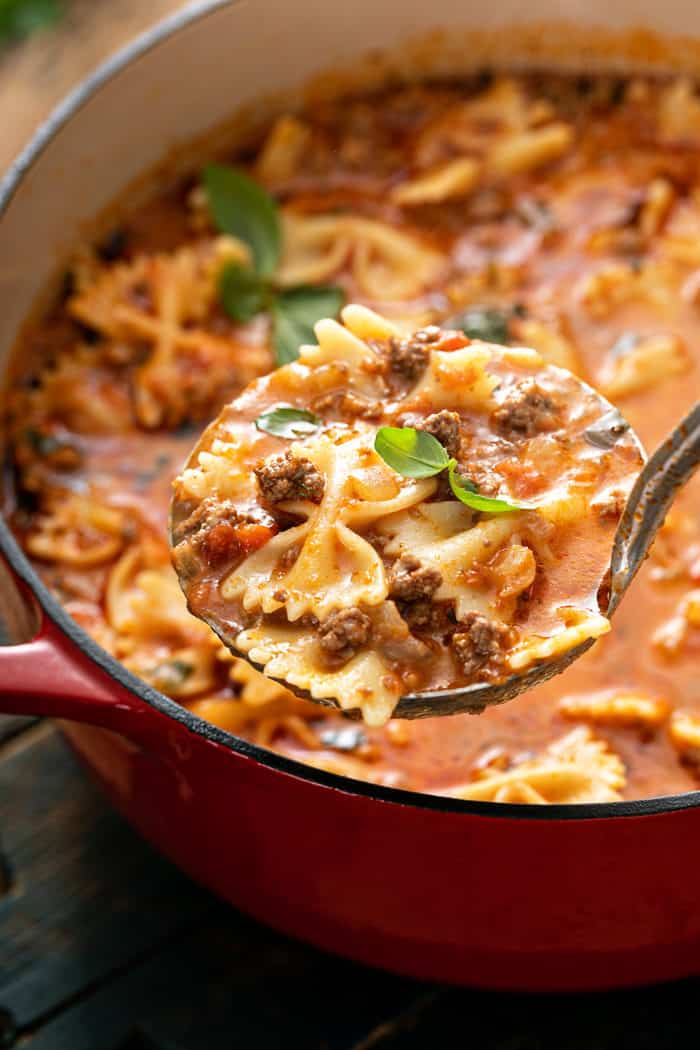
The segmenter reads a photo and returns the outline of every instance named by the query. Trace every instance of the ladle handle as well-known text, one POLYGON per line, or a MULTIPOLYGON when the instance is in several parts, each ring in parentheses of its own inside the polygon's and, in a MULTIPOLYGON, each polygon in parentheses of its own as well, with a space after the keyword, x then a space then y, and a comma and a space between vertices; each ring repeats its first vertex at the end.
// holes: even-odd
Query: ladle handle
POLYGON ((612 615, 648 553, 650 547, 679 489, 683 487, 694 474, 700 460, 700 403, 698 403, 651 456, 638 478, 628 500, 615 536, 611 565, 611 592, 607 613, 612 615))

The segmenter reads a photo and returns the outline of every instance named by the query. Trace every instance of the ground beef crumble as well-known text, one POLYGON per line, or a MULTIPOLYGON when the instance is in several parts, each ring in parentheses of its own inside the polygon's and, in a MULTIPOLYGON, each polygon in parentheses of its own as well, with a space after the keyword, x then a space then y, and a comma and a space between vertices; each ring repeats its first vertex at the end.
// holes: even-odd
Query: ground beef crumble
POLYGON ((426 417, 417 428, 434 436, 443 446, 449 455, 456 458, 459 454, 461 445, 460 420, 458 413, 448 410, 442 410, 426 417))
POLYGON ((237 525, 241 523, 257 524, 270 528, 276 528, 276 522, 272 516, 262 509, 242 514, 231 500, 220 500, 215 496, 206 496, 187 517, 181 521, 173 531, 173 541, 177 543, 188 537, 195 539, 219 524, 237 525))
POLYGON ((347 662, 358 650, 368 642, 371 630, 371 620, 362 610, 356 607, 333 611, 319 627, 320 647, 327 660, 337 666, 347 662))
MULTIPOLYGON (((261 530, 268 530, 271 535, 279 530, 274 518, 262 509, 257 509, 248 513, 241 513, 231 500, 219 501, 217 497, 209 496, 200 502, 190 515, 181 522, 173 531, 173 541, 176 546, 186 541, 185 546, 199 553, 208 564, 216 564, 234 556, 245 547, 241 526, 259 526, 261 530)), ((264 531, 259 534, 264 537, 264 531)))
POLYGON ((452 602, 438 601, 428 598, 405 602, 397 601, 398 610, 412 632, 418 632, 431 635, 446 642, 455 629, 456 623, 452 602))
POLYGON ((560 422, 560 410, 551 397, 532 379, 524 379, 510 388, 500 405, 492 414, 492 421, 502 434, 510 439, 529 438, 540 432, 556 429, 560 422))
POLYGON ((379 401, 366 401, 351 392, 337 391, 318 398, 313 404, 313 411, 322 416, 328 414, 335 418, 339 416, 354 419, 378 420, 382 418, 384 411, 384 407, 379 401))
POLYGON ((324 479, 313 464, 308 459, 295 457, 288 451, 282 454, 272 457, 258 465, 254 470, 263 497, 271 503, 277 503, 294 500, 308 500, 314 503, 320 503, 324 493, 324 479))
POLYGON ((503 652, 508 643, 510 631, 508 627, 475 611, 469 613, 453 636, 451 642, 455 655, 466 675, 471 676, 481 671, 495 672, 499 670, 502 664, 503 652))
POLYGON ((389 585, 389 598, 405 602, 411 602, 431 598, 442 584, 442 575, 434 568, 424 567, 418 559, 411 555, 403 555, 394 564, 391 569, 389 585))
POLYGON ((437 342, 442 334, 441 329, 436 326, 429 326, 416 332, 408 338, 392 337, 388 342, 388 357, 389 367, 392 373, 401 378, 412 382, 417 380, 423 373, 430 359, 430 344, 437 342))

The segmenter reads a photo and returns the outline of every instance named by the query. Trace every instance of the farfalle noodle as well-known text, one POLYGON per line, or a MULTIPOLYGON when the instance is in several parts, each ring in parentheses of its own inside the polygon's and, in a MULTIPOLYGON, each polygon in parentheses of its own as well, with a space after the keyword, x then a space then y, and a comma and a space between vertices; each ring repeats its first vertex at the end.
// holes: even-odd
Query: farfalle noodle
POLYGON ((369 725, 386 723, 402 694, 497 679, 606 633, 610 628, 594 597, 608 565, 611 531, 590 504, 612 477, 628 488, 641 461, 629 438, 596 453, 584 431, 605 410, 594 395, 565 372, 546 366, 536 351, 472 342, 460 333, 430 329, 404 337, 392 323, 359 304, 344 309, 341 324, 327 318, 316 325, 318 345, 301 347, 298 360, 250 387, 210 427, 175 485, 173 532, 175 563, 192 609, 212 625, 224 641, 266 673, 313 699, 360 711, 369 725), (475 470, 473 486, 510 499, 507 477, 524 484, 536 475, 536 502, 505 504, 506 514, 478 513, 455 498, 443 479, 406 477, 386 463, 374 448, 379 426, 396 423, 425 429, 442 440, 466 477, 475 470), (318 412, 316 431, 298 441, 270 434, 260 420, 277 402, 318 412), (566 561, 583 543, 587 558, 566 561))

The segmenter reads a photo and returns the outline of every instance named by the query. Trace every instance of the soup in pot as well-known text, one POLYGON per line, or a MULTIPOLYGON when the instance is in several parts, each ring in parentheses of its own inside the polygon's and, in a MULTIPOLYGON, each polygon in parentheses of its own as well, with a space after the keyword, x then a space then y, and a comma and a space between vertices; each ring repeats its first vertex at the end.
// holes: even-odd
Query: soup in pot
MULTIPOLYGON (((401 696, 505 682, 537 665, 545 665, 610 631, 607 608, 611 548, 618 517, 644 460, 637 439, 619 412, 569 372, 546 364, 535 350, 471 340, 460 331, 431 325, 407 334, 368 308, 351 303, 342 310, 341 321, 322 319, 314 326, 319 345, 301 346, 298 358, 248 386, 207 429, 175 482, 170 528, 174 563, 191 612, 209 624, 229 648, 300 694, 359 714, 368 725, 381 726, 394 714, 401 696)), ((424 714, 437 713, 426 696, 424 714)))
MULTIPOLYGON (((131 211, 110 235, 79 253, 68 273, 60 303, 22 333, 7 418, 15 485, 9 516, 16 535, 39 571, 73 617, 129 669, 204 718, 243 737, 319 768, 382 784, 464 798, 538 803, 608 801, 693 790, 700 776, 700 484, 683 491, 607 636, 563 675, 505 705, 480 714, 369 727, 298 698, 233 657, 206 625, 188 613, 169 558, 166 528, 172 481, 204 426, 250 381, 292 358, 316 319, 350 301, 368 305, 405 331, 441 325, 490 344, 534 347, 545 362, 572 370, 618 407, 649 449, 658 444, 700 393, 697 340, 700 335, 700 96, 689 79, 532 74, 471 76, 462 81, 393 86, 375 94, 316 104, 279 117, 253 147, 131 211), (226 188, 241 207, 226 209, 226 188)), ((612 498, 600 510, 613 524, 622 507, 612 498)))

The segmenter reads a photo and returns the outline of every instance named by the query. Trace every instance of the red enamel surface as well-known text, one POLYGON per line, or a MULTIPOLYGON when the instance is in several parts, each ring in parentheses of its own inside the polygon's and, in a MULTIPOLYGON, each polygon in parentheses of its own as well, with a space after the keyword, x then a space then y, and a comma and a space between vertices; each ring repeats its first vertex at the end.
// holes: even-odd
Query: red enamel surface
POLYGON ((159 754, 134 748, 93 728, 65 727, 77 751, 97 772, 118 807, 143 834, 199 881, 267 923, 336 952, 419 977, 502 988, 547 989, 601 987, 661 979, 700 971, 700 887, 694 874, 700 861, 699 812, 690 810, 650 817, 581 821, 533 821, 436 812, 391 804, 317 785, 269 768, 184 732, 172 731, 159 754))
POLYGON ((700 809, 689 809, 646 816, 590 820, 535 820, 432 811, 342 791, 276 770, 187 730, 112 680, 48 620, 33 643, 0 650, 0 709, 32 711, 79 720, 63 727, 77 753, 102 785, 116 807, 149 841, 197 880, 266 923, 336 952, 418 977, 493 987, 532 990, 604 987, 700 973, 700 809))

